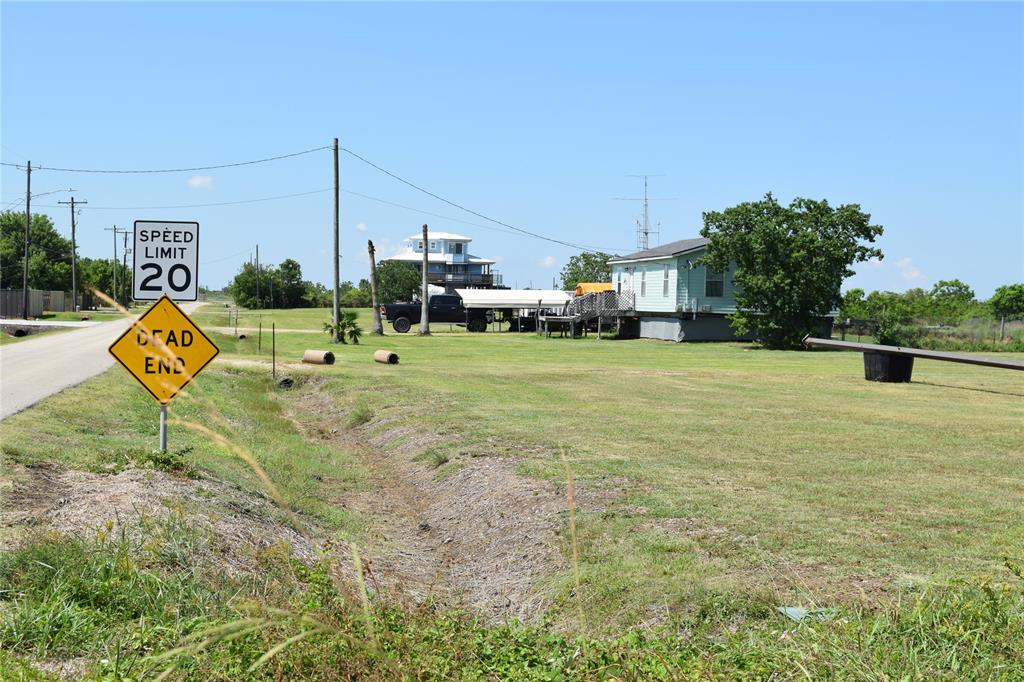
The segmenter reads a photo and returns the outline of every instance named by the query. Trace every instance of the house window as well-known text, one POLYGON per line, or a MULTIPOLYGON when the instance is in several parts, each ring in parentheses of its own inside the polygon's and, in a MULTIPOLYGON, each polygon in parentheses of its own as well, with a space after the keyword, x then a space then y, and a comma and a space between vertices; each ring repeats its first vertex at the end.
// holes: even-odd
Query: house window
POLYGON ((706 270, 705 291, 705 297, 720 297, 724 296, 724 272, 713 272, 709 269, 706 270))
POLYGON ((640 292, 641 297, 646 297, 646 271, 642 271, 641 274, 641 294, 640 292))
POLYGON ((663 273, 663 292, 662 296, 666 298, 669 296, 669 265, 665 263, 663 273))
POLYGON ((454 254, 459 255, 463 254, 463 243, 459 242, 458 242, 454 244, 454 254))
POLYGON ((421 250, 423 249, 424 243, 423 241, 419 241, 418 244, 418 249, 421 250))
POLYGON ((436 242, 432 241, 430 243, 430 250, 432 251, 436 250, 436 242))
POLYGON ((616 279, 616 289, 618 294, 622 294, 622 277, 621 273, 616 273, 615 277, 616 279))

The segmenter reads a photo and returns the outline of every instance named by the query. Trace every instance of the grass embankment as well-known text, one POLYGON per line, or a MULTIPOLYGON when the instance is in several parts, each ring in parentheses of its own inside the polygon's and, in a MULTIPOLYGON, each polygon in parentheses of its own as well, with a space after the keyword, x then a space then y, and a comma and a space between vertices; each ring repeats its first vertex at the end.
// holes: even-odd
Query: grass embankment
MULTIPOLYGON (((921 361, 909 386, 864 383, 859 354, 776 353, 735 345, 540 339, 533 335, 436 334, 431 338, 393 335, 335 349, 339 364, 314 370, 328 379, 318 387, 363 416, 452 435, 438 450, 441 476, 472 455, 515 456, 525 474, 561 481, 563 448, 582 487, 620 487, 624 494, 579 519, 583 603, 588 634, 578 640, 538 627, 487 628, 467 618, 380 608, 372 616, 376 639, 368 636, 356 600, 306 574, 283 588, 240 590, 213 569, 192 575, 209 606, 182 619, 157 614, 165 602, 126 610, 89 595, 104 594, 103 585, 48 592, 46 587, 103 575, 128 582, 147 580, 90 568, 121 550, 88 541, 50 574, 0 569, 0 589, 31 617, 82 607, 92 628, 61 654, 99 657, 108 619, 124 628, 125 652, 164 650, 180 636, 249 613, 231 593, 268 605, 306 610, 330 632, 308 636, 261 671, 270 676, 444 676, 457 669, 470 678, 726 675, 735 677, 808 676, 1006 678, 1024 675, 1019 643, 1024 635, 1022 582, 1002 562, 1023 549, 1024 387, 1016 374, 921 361), (777 616, 775 605, 835 606, 829 620, 795 625, 777 616), (369 361, 377 346, 399 351, 403 364, 389 367, 369 361), (660 621, 662 630, 623 633, 625 624, 660 621), (161 631, 161 640, 138 635, 139 621, 161 631)), ((124 373, 114 371, 4 422, 4 450, 18 460, 57 459, 85 468, 128 457, 156 439, 156 409, 124 373)), ((282 416, 264 372, 212 368, 198 382, 228 419, 234 434, 260 459, 291 504, 345 530, 359 524, 330 507, 331 487, 356 485, 335 478, 355 465, 342 453, 306 443, 282 416)), ((275 615, 273 624, 182 662, 198 678, 237 677, 269 647, 308 626, 275 615)), ((219 450, 175 429, 171 448, 193 448, 184 459, 219 476, 251 483, 250 473, 219 450)), ((556 575, 546 588, 556 597, 551 616, 561 631, 578 628, 571 575, 556 575)), ((304 348, 328 348, 326 334, 313 332, 278 334, 278 361, 296 361, 304 348)), ((255 340, 214 335, 227 356, 269 359, 267 337, 258 355, 255 340)), ((48 656, 42 635, 18 639, 8 615, 2 641, 21 655, 48 656)), ((162 579, 181 570, 150 558, 126 566, 162 579)), ((61 540, 32 545, 6 557, 4 566, 22 565, 61 540)), ((196 401, 179 401, 172 413, 203 419, 196 401)), ((282 576, 301 571, 285 561, 282 576)))
POLYGON ((6 330, 0 331, 0 345, 9 345, 26 341, 37 338, 44 335, 49 335, 67 331, 72 328, 54 328, 52 329, 44 329, 23 335, 25 336, 15 336, 6 330))
POLYGON ((89 541, 78 538, 41 538, 0 559, 0 595, 9 600, 0 625, 0 675, 5 679, 46 679, 27 660, 79 657, 82 677, 99 680, 143 680, 173 665, 176 679, 215 680, 264 679, 438 679, 507 680, 732 678, 737 679, 1019 679, 1024 672, 1019 646, 1024 622, 1024 581, 1015 586, 963 585, 931 590, 905 603, 876 612, 834 613, 825 621, 785 624, 767 610, 711 594, 691 613, 652 631, 631 630, 610 638, 572 637, 514 623, 488 627, 467 616, 425 608, 410 611, 381 604, 366 614, 352 595, 337 590, 324 563, 310 568, 276 551, 263 555, 258 580, 229 579, 207 566, 194 566, 181 549, 198 538, 173 518, 161 526, 145 528, 160 541, 133 542, 124 536, 89 541))
MULTIPOLYGON (((1024 383, 1017 372, 919 360, 911 385, 865 383, 860 354, 835 352, 771 352, 740 344, 675 344, 538 338, 535 334, 435 334, 430 338, 394 334, 334 348, 339 364, 318 371, 332 380, 320 388, 350 405, 360 399, 376 414, 436 432, 455 434, 442 449, 454 468, 461 457, 477 454, 516 456, 527 474, 560 482, 564 475, 557 453, 564 447, 582 484, 624 480, 625 494, 604 512, 580 518, 588 609, 598 622, 636 622, 655 600, 671 609, 685 604, 697 588, 775 594, 802 603, 869 600, 937 576, 998 574, 1002 557, 1024 547, 1024 483, 1024 383), (402 364, 393 368, 370 362, 370 353, 379 346, 399 352, 402 364)), ((286 333, 277 337, 278 361, 297 361, 305 348, 329 348, 325 334, 286 333)), ((266 336, 261 356, 253 339, 221 339, 229 355, 270 358, 266 336)))

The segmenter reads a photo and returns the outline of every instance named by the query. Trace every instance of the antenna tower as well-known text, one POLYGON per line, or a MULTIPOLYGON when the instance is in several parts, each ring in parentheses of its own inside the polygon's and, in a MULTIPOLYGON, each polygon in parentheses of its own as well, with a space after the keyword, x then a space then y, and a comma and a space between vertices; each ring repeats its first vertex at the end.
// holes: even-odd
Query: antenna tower
POLYGON ((664 177, 663 175, 641 174, 629 174, 627 177, 643 178, 644 184, 644 193, 642 198, 616 198, 616 200, 631 201, 641 201, 643 206, 642 219, 636 221, 636 237, 638 250, 646 250, 650 248, 650 238, 652 234, 656 237, 656 241, 660 241, 660 221, 653 229, 650 222, 649 207, 649 201, 669 200, 673 199, 659 198, 650 198, 648 194, 648 178, 653 177, 664 177))

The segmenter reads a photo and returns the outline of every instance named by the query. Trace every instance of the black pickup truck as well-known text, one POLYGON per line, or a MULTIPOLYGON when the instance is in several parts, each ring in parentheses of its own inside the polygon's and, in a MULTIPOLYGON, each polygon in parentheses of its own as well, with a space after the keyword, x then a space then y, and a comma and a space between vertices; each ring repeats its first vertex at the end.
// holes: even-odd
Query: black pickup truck
MULTIPOLYGON (((429 319, 430 323, 449 323, 466 326, 469 332, 484 332, 487 328, 489 311, 481 309, 465 309, 458 295, 431 295, 428 301, 429 319)), ((396 332, 405 333, 421 321, 421 302, 380 305, 381 316, 391 323, 396 332)))

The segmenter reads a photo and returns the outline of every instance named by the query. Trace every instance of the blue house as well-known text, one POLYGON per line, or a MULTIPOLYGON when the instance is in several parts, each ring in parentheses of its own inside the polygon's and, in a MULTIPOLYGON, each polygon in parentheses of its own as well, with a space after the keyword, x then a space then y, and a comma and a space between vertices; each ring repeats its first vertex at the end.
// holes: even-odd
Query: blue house
POLYGON ((736 311, 735 288, 732 278, 733 266, 722 272, 714 272, 698 262, 704 254, 709 240, 704 237, 677 241, 609 260, 612 271, 612 284, 615 292, 633 292, 639 337, 677 341, 696 340, 750 340, 752 336, 738 337, 726 319, 727 315, 736 311))
POLYGON ((496 260, 479 257, 469 253, 470 237, 451 233, 429 231, 425 243, 422 234, 410 236, 404 240, 406 247, 403 252, 384 260, 407 262, 414 266, 418 271, 422 272, 423 254, 426 249, 428 261, 428 284, 444 287, 446 293, 454 293, 455 288, 503 288, 501 275, 491 269, 496 260))

